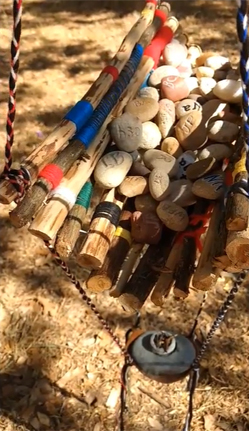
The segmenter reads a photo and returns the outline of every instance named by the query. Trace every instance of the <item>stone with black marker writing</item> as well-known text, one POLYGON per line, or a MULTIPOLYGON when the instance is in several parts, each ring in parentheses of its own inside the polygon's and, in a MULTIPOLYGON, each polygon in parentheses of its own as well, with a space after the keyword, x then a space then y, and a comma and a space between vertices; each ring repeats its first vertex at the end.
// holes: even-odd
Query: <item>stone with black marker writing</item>
POLYGON ((104 188, 108 189, 119 186, 122 182, 126 176, 132 165, 133 161, 132 157, 129 153, 122 151, 115 151, 107 154, 102 157, 98 162, 95 168, 94 173, 94 178, 97 184, 104 188))
POLYGON ((223 195, 225 190, 224 178, 224 174, 221 170, 221 172, 209 174, 199 179, 194 182, 192 187, 192 191, 196 196, 207 199, 214 200, 218 199, 223 195))

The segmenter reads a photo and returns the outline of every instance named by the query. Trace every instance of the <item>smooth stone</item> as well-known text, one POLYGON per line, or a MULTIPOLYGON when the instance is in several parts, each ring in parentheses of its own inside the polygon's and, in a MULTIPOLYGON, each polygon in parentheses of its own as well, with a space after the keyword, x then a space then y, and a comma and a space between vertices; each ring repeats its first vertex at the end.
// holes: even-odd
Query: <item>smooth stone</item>
POLYGON ((169 189, 170 183, 169 177, 167 173, 165 173, 164 169, 160 168, 156 168, 151 171, 151 173, 149 177, 149 190, 153 198, 158 201, 161 201, 165 199, 169 193, 169 189))
POLYGON ((119 150, 130 152, 135 151, 138 147, 142 134, 142 124, 140 120, 135 116, 131 114, 126 112, 121 115, 121 116, 116 118, 111 122, 109 127, 111 136, 119 150))
POLYGON ((230 79, 225 79, 216 83, 216 85, 213 90, 214 95, 224 101, 230 103, 237 103, 237 104, 241 103, 242 99, 242 88, 241 81, 237 81, 230 79))
POLYGON ((205 52, 200 55, 196 60, 196 65, 197 67, 202 66, 204 66, 207 58, 214 57, 212 56, 217 56, 217 53, 215 53, 212 51, 207 51, 209 52, 205 52))
POLYGON ((191 76, 193 72, 190 60, 189 59, 185 59, 177 68, 177 69, 179 72, 179 76, 183 78, 186 78, 191 77, 191 76))
POLYGON ((213 170, 218 168, 218 165, 216 159, 212 157, 208 157, 207 159, 197 161, 194 163, 188 166, 186 170, 186 175, 187 179, 191 180, 195 180, 202 177, 207 174, 213 170))
POLYGON ((142 176, 147 177, 150 173, 151 171, 139 161, 134 161, 128 173, 131 176, 142 176))
POLYGON ((213 56, 206 58, 205 62, 205 66, 209 67, 215 70, 221 69, 225 70, 225 69, 227 70, 231 68, 231 64, 229 60, 229 58, 223 56, 215 55, 217 56, 213 56))
POLYGON ((185 82, 189 90, 189 93, 194 92, 192 93, 197 93, 198 95, 199 86, 199 82, 197 78, 195 77, 190 77, 185 79, 185 82))
POLYGON ((174 101, 172 102, 176 102, 185 98, 189 95, 189 89, 185 79, 178 76, 168 76, 164 78, 163 77, 161 84, 161 94, 162 98, 164 98, 174 101))
POLYGON ((188 48, 188 53, 187 57, 190 61, 193 67, 197 66, 196 65, 196 59, 202 54, 202 50, 200 46, 196 44, 190 44, 188 48))
POLYGON ((152 198, 153 197, 149 194, 144 194, 146 195, 139 195, 135 197, 135 202, 134 200, 135 208, 137 211, 146 212, 156 212, 156 209, 158 205, 158 202, 152 198))
POLYGON ((204 105, 207 101, 207 99, 203 96, 199 94, 191 93, 188 97, 188 99, 190 99, 194 100, 200 104, 200 105, 204 105))
POLYGON ((222 160, 225 158, 230 158, 234 151, 234 147, 223 144, 217 143, 219 144, 212 144, 201 150, 198 155, 199 160, 205 159, 209 157, 213 157, 214 158, 218 161, 222 160))
POLYGON ((192 187, 192 191, 196 196, 207 199, 214 200, 219 199, 223 194, 225 190, 224 179, 224 174, 222 173, 212 173, 199 179, 195 181, 192 187))
POLYGON ((142 123, 148 121, 149 121, 155 117, 158 112, 159 108, 159 105, 157 101, 149 97, 138 97, 127 103, 125 108, 125 112, 128 112, 135 116, 139 118, 139 119, 142 123))
POLYGON ((225 78, 223 79, 227 78, 226 79, 234 80, 238 81, 241 77, 240 75, 239 68, 233 69, 232 67, 227 73, 225 78))
POLYGON ((202 111, 202 107, 201 104, 196 101, 193 100, 188 98, 189 99, 185 99, 177 103, 176 108, 176 115, 177 119, 179 119, 185 115, 194 111, 202 111))
POLYGON ((145 194, 149 192, 149 183, 147 178, 140 176, 127 176, 119 186, 118 188, 118 192, 123 195, 130 198, 138 195, 145 194))
POLYGON ((158 103, 159 99, 159 93, 157 89, 156 88, 147 86, 143 88, 139 91, 137 96, 140 97, 148 97, 153 99, 157 101, 158 103))
POLYGON ((212 68, 204 66, 200 66, 195 69, 195 74, 198 79, 202 78, 203 77, 213 78, 215 73, 215 72, 212 68))
POLYGON ((211 120, 211 118, 215 117, 220 114, 219 113, 223 111, 228 112, 230 111, 230 108, 228 104, 217 99, 211 99, 213 100, 208 100, 203 106, 202 112, 203 120, 206 124, 211 120))
POLYGON ((145 244, 158 244, 160 240, 162 235, 163 225, 161 221, 155 212, 146 212, 136 211, 132 214, 131 221, 131 235, 134 241, 138 243, 145 244))
POLYGON ((169 65, 174 67, 178 67, 187 57, 188 51, 187 47, 183 44, 179 43, 180 42, 176 39, 172 39, 172 41, 166 45, 163 51, 162 52, 163 61, 165 65, 169 65))
POLYGON ((172 130, 173 126, 175 122, 175 107, 174 102, 168 99, 161 99, 159 102, 159 110, 157 115, 155 119, 156 124, 157 124, 162 136, 162 138, 166 138, 172 130))
POLYGON ((128 153, 132 156, 133 162, 138 161, 142 160, 141 159, 141 156, 139 152, 136 150, 128 153))
POLYGON ((157 125, 151 121, 147 121, 147 122, 142 123, 142 136, 139 145, 139 149, 150 150, 148 149, 153 149, 160 145, 161 139, 162 138, 161 133, 157 125))
POLYGON ((192 151, 186 151, 177 159, 178 165, 179 166, 177 175, 175 176, 179 179, 185 179, 186 177, 186 170, 189 165, 193 164, 196 160, 196 156, 194 152, 192 151))
POLYGON ((178 71, 175 67, 167 65, 162 65, 164 66, 159 66, 158 68, 154 70, 150 76, 148 83, 151 86, 156 88, 160 88, 161 83, 162 79, 168 76, 179 76, 179 72, 178 71))
POLYGON ((149 169, 161 168, 170 176, 168 177, 172 177, 177 174, 178 170, 178 164, 176 158, 160 150, 149 150, 144 153, 143 158, 144 163, 147 168, 149 169))
POLYGON ((168 200, 164 200, 159 204, 156 211, 158 216, 165 226, 170 229, 177 232, 184 231, 187 227, 189 223, 189 218, 186 210, 181 207, 178 205, 168 200))
POLYGON ((164 139, 161 144, 161 150, 177 158, 183 153, 183 151, 177 139, 173 137, 168 137, 164 139))
POLYGON ((210 123, 209 122, 208 129, 208 137, 210 140, 222 143, 230 143, 234 141, 238 135, 240 127, 234 123, 229 123, 231 122, 221 120, 217 120, 210 123))
POLYGON ((215 79, 206 77, 203 77, 199 79, 199 86, 201 94, 208 99, 211 98, 209 99, 215 98, 213 94, 213 89, 216 85, 216 83, 215 79))
POLYGON ((199 148, 204 145, 207 140, 207 128, 206 128, 202 118, 202 113, 199 111, 194 111, 180 118, 175 127, 175 131, 176 137, 181 145, 185 150, 195 150, 199 148))
POLYGON ((109 189, 114 187, 118 187, 122 182, 130 169, 133 162, 132 158, 129 153, 121 151, 114 151, 103 156, 98 162, 95 168, 94 173, 94 178, 97 184, 104 188, 109 189))
POLYGON ((167 200, 169 200, 173 202, 181 207, 187 207, 196 203, 197 199, 195 195, 194 195, 192 191, 192 187, 193 183, 190 180, 186 179, 180 179, 178 180, 172 181, 170 185, 169 195, 167 196, 167 200))

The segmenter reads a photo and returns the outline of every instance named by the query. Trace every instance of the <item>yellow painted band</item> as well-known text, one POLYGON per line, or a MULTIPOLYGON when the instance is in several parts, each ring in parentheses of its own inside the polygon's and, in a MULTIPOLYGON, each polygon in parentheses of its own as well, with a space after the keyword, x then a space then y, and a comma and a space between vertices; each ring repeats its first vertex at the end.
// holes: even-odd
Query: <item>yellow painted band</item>
POLYGON ((132 241, 130 233, 128 230, 121 228, 123 227, 118 226, 115 232, 115 236, 117 236, 125 239, 129 244, 130 246, 132 242, 132 241))
POLYGON ((234 181, 236 176, 236 175, 242 172, 246 172, 246 152, 247 151, 243 150, 242 155, 239 161, 235 163, 234 169, 232 173, 233 179, 234 181))

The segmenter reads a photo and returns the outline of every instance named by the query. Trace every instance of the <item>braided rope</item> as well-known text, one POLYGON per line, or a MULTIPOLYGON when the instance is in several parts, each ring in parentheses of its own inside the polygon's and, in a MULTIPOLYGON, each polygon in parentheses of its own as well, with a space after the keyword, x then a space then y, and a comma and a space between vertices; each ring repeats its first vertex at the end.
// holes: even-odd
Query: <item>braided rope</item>
POLYGON ((14 139, 14 123, 16 111, 16 91, 17 75, 19 67, 19 51, 21 31, 22 2, 22 0, 13 0, 13 28, 11 46, 11 58, 10 65, 9 86, 9 90, 8 109, 6 126, 7 136, 7 140, 5 148, 5 163, 4 172, 5 174, 9 172, 12 164, 12 147, 14 139))

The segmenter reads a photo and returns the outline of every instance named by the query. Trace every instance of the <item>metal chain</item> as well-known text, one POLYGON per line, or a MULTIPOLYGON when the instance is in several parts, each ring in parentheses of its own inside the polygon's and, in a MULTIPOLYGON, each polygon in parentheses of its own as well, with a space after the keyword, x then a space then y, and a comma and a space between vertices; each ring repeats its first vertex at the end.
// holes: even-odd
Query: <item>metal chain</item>
POLYGON ((119 339, 114 333, 112 329, 108 323, 101 315, 92 301, 88 296, 82 286, 79 280, 74 276, 69 268, 65 262, 61 259, 59 255, 54 248, 48 241, 43 241, 53 256, 57 265, 60 266, 72 283, 73 283, 80 294, 83 300, 86 304, 92 311, 98 319, 101 324, 108 333, 113 340, 120 349, 123 355, 128 356, 127 352, 119 339))

